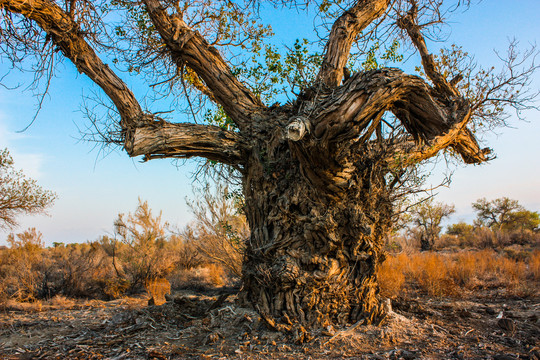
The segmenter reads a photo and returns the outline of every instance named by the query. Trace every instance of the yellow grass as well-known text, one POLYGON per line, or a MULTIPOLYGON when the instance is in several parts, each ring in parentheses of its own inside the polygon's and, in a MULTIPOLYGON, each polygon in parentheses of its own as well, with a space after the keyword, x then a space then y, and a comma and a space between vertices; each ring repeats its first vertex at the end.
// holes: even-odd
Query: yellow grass
POLYGON ((511 259, 492 250, 482 250, 480 251, 464 251, 446 254, 429 252, 425 253, 401 254, 389 257, 379 270, 378 275, 383 296, 394 297, 411 292, 420 292, 436 297, 446 296, 461 297, 473 294, 481 289, 495 289, 501 294, 528 296, 539 294, 540 266, 540 251, 536 251, 524 259, 518 260, 511 259))

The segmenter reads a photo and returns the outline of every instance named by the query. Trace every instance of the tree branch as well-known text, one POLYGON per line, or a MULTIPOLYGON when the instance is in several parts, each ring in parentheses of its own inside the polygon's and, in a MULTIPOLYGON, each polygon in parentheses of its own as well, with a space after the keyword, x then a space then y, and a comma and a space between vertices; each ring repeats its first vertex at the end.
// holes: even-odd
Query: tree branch
POLYGON ((120 115, 121 137, 124 147, 130 156, 144 155, 146 159, 162 157, 182 157, 187 158, 195 156, 205 157, 212 160, 222 161, 231 165, 238 165, 241 159, 241 154, 239 148, 239 135, 213 126, 186 124, 172 124, 143 112, 140 105, 133 94, 122 80, 105 64, 101 60, 86 41, 77 23, 63 10, 55 4, 46 0, 0 0, 0 8, 23 16, 36 22, 48 35, 66 57, 72 61, 80 72, 85 74, 101 88, 113 102, 120 115))
POLYGON ((361 0, 356 2, 353 6, 342 14, 333 25, 330 34, 326 47, 322 65, 317 80, 332 88, 340 85, 349 55, 351 47, 358 34, 374 20, 383 14, 391 0, 361 0))
POLYGON ((457 89, 438 71, 437 66, 432 56, 428 51, 424 38, 421 32, 421 28, 417 23, 417 6, 414 1, 410 11, 404 16, 398 19, 397 26, 406 31, 412 42, 419 52, 421 59, 422 65, 427 76, 433 83, 437 91, 442 95, 453 98, 461 96, 457 89))
POLYGON ((407 131, 412 136, 410 142, 393 152, 388 161, 391 165, 398 161, 395 165, 408 165, 434 156, 441 150, 450 147, 460 154, 466 163, 479 163, 487 160, 489 149, 481 150, 474 136, 466 127, 471 117, 471 111, 466 101, 459 99, 449 105, 438 100, 436 92, 420 77, 405 74, 401 70, 388 68, 357 74, 350 78, 346 84, 323 97, 317 107, 316 116, 311 119, 312 136, 319 142, 334 143, 358 139, 357 141, 368 141, 362 134, 378 124, 372 124, 380 121, 382 112, 390 111, 397 117, 407 131))
POLYGON ((144 161, 157 158, 168 158, 172 157, 181 158, 188 158, 197 156, 206 158, 210 160, 218 161, 235 166, 242 162, 242 151, 241 146, 242 142, 238 133, 228 131, 216 126, 191 124, 187 123, 181 124, 176 124, 159 121, 155 121, 135 128, 130 156, 144 155, 144 161))
POLYGON ((100 86, 113 102, 119 111, 122 121, 122 128, 133 127, 132 123, 141 116, 142 112, 139 104, 132 93, 118 76, 105 64, 99 58, 84 38, 78 24, 63 10, 52 2, 44 0, 0 0, 0 7, 14 13, 18 13, 35 22, 50 36, 53 42, 67 58, 71 60, 80 72, 85 74, 99 86, 100 86))
POLYGON ((240 129, 246 128, 250 124, 253 113, 261 111, 264 107, 260 99, 235 78, 229 67, 216 49, 210 45, 198 32, 190 29, 182 19, 179 14, 169 15, 159 0, 143 0, 152 21, 169 50, 172 58, 180 68, 185 64, 201 77, 217 102, 223 107, 226 112, 240 129))
POLYGON ((458 121, 455 114, 433 96, 432 90, 425 81, 416 76, 404 74, 401 70, 393 68, 386 68, 357 74, 349 79, 345 85, 327 95, 322 97, 315 116, 312 120, 313 126, 313 135, 318 139, 329 142, 342 141, 357 138, 369 124, 383 112, 392 111, 400 120, 409 133, 417 140, 429 141, 449 129, 452 124, 458 121))

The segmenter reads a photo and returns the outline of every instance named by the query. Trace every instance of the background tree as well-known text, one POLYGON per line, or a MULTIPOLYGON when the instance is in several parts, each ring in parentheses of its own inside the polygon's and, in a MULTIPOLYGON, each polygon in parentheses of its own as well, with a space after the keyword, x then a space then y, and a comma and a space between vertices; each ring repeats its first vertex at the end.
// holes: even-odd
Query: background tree
POLYGON ((403 194, 420 163, 441 153, 460 158, 466 163, 479 163, 489 160, 490 149, 482 149, 474 135, 506 123, 508 107, 520 110, 530 107, 535 94, 526 90, 536 66, 526 64, 535 52, 520 55, 513 43, 499 70, 478 68, 471 57, 458 47, 452 47, 435 56, 429 53, 424 34, 436 34, 452 11, 461 10, 470 1, 395 0, 311 1, 306 4, 293 1, 197 1, 170 2, 157 0, 99 2, 36 0, 0 0, 3 19, 0 32, 2 56, 18 70, 30 64, 47 85, 52 76, 56 57, 61 53, 103 90, 110 102, 104 102, 106 112, 87 111, 98 139, 122 146, 130 156, 143 156, 144 160, 168 157, 179 158, 200 157, 229 166, 240 177, 245 201, 244 210, 251 232, 246 243, 242 299, 257 308, 266 321, 280 330, 295 330, 300 340, 304 339, 305 327, 322 327, 356 321, 379 322, 385 315, 379 300, 376 270, 384 258, 382 247, 391 222, 396 193, 403 194), (299 10, 315 6, 317 32, 326 34, 311 52, 298 41, 283 58, 263 41, 272 34, 269 28, 258 22, 258 11, 264 3, 299 10), (420 76, 410 75, 396 68, 362 67, 363 62, 373 63, 369 50, 390 49, 397 38, 420 55, 420 76), (114 65, 150 82, 156 98, 170 97, 170 109, 160 109, 161 100, 145 110, 135 95, 98 53, 114 65), (289 102, 267 106, 281 88, 283 79, 289 102), (186 110, 191 122, 179 111, 164 115, 173 109, 186 110))
POLYGON ((443 220, 451 215, 455 212, 454 206, 441 203, 434 202, 433 198, 429 198, 429 199, 417 205, 411 209, 411 220, 414 225, 413 232, 420 242, 420 247, 422 251, 432 250, 434 245, 442 230, 441 224, 443 220))
POLYGON ((14 162, 7 149, 0 150, 0 227, 5 228, 14 228, 17 224, 17 216, 24 214, 32 214, 43 213, 47 207, 51 206, 56 198, 56 196, 53 192, 42 189, 35 180, 27 178, 22 171, 16 171, 14 168, 14 162))
POLYGON ((517 200, 513 200, 506 197, 502 197, 489 201, 484 198, 479 199, 471 205, 477 214, 477 218, 475 221, 475 226, 484 226, 495 229, 500 230, 511 227, 511 224, 520 217, 524 220, 529 217, 525 214, 526 210, 521 206, 517 200))

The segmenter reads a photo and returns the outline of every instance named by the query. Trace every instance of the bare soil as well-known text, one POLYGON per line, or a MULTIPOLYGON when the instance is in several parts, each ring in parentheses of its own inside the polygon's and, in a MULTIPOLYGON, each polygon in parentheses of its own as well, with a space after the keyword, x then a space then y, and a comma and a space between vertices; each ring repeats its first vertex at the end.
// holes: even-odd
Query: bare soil
POLYGON ((357 326, 353 324, 341 329, 324 329, 302 343, 297 343, 298 334, 283 334, 272 330, 254 311, 236 306, 234 295, 221 297, 222 304, 216 304, 220 293, 175 292, 164 305, 148 306, 147 297, 129 298, 112 301, 68 301, 58 304, 52 302, 41 305, 10 305, 0 311, 0 359, 225 359, 497 359, 540 359, 540 299, 500 298, 497 294, 487 297, 466 300, 416 298, 404 298, 392 300, 392 313, 381 326, 357 326))

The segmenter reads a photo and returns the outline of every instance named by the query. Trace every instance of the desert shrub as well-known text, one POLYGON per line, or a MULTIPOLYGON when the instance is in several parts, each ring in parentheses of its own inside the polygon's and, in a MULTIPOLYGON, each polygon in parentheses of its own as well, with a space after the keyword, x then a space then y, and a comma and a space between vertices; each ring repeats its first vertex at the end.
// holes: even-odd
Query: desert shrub
POLYGON ((171 290, 171 284, 167 279, 163 278, 155 278, 157 279, 148 280, 145 284, 145 288, 147 292, 150 296, 150 298, 154 305, 162 305, 165 301, 165 295, 170 294, 171 290))
POLYGON ((173 271, 178 261, 178 248, 182 246, 181 241, 168 241, 169 234, 167 228, 167 224, 161 221, 161 214, 153 216, 147 202, 139 200, 139 204, 134 214, 120 214, 115 222, 115 238, 112 243, 115 268, 118 276, 128 280, 131 292, 142 290, 145 283, 154 279, 165 277, 173 271))
POLYGON ((56 295, 53 297, 48 301, 50 305, 54 308, 61 309, 69 309, 74 307, 76 303, 75 302, 75 301, 62 295, 56 295))
POLYGON ((49 288, 53 289, 53 294, 60 294, 71 297, 91 297, 98 298, 103 297, 104 284, 106 279, 110 279, 114 274, 112 262, 98 241, 80 244, 59 245, 47 250, 48 256, 52 261, 52 265, 48 271, 48 276, 50 283, 49 288))
POLYGON ((443 296, 458 297, 463 297, 483 289, 497 289, 500 295, 510 295, 527 296, 538 295, 540 276, 540 251, 536 250, 527 257, 521 257, 517 259, 510 258, 503 253, 499 253, 490 248, 482 250, 462 251, 454 253, 427 253, 401 254, 389 257, 382 265, 378 271, 382 295, 392 297, 404 294, 418 292, 437 297, 443 296))
POLYGON ((231 281, 229 275, 222 265, 218 264, 213 263, 194 268, 186 269, 180 269, 174 273, 169 278, 172 289, 183 289, 202 290, 228 285, 231 281))
POLYGON ((212 262, 220 264, 227 269, 229 273, 239 278, 241 273, 245 239, 249 238, 249 228, 245 216, 241 213, 237 200, 229 191, 228 186, 218 183, 213 191, 207 186, 203 189, 197 190, 198 195, 196 199, 188 203, 195 217, 195 222, 185 230, 183 235, 186 239, 190 239, 197 247, 198 251, 212 262))
POLYGON ((405 286, 406 270, 408 264, 409 256, 403 253, 398 255, 388 257, 387 259, 379 269, 377 274, 381 290, 381 295, 385 297, 395 298, 396 297, 402 295, 404 284, 405 286))
POLYGON ((409 269, 410 275, 419 288, 423 291, 432 296, 450 296, 456 293, 455 285, 451 279, 449 271, 449 264, 447 259, 444 255, 432 253, 414 255, 410 262, 409 269))
POLYGON ((23 301, 32 301, 43 295, 43 286, 44 282, 43 269, 46 265, 46 258, 43 256, 44 246, 41 233, 34 228, 31 228, 19 234, 10 234, 7 239, 10 248, 3 251, 2 262, 0 266, 0 274, 3 285, 3 291, 5 295, 23 301))
POLYGON ((100 283, 100 287, 101 287, 103 291, 103 295, 108 299, 116 299, 122 297, 130 288, 130 284, 128 280, 120 277, 112 277, 107 279, 103 279, 100 283))
POLYGON ((530 258, 529 263, 529 270, 533 279, 537 281, 540 281, 540 250, 536 250, 532 255, 530 258))

